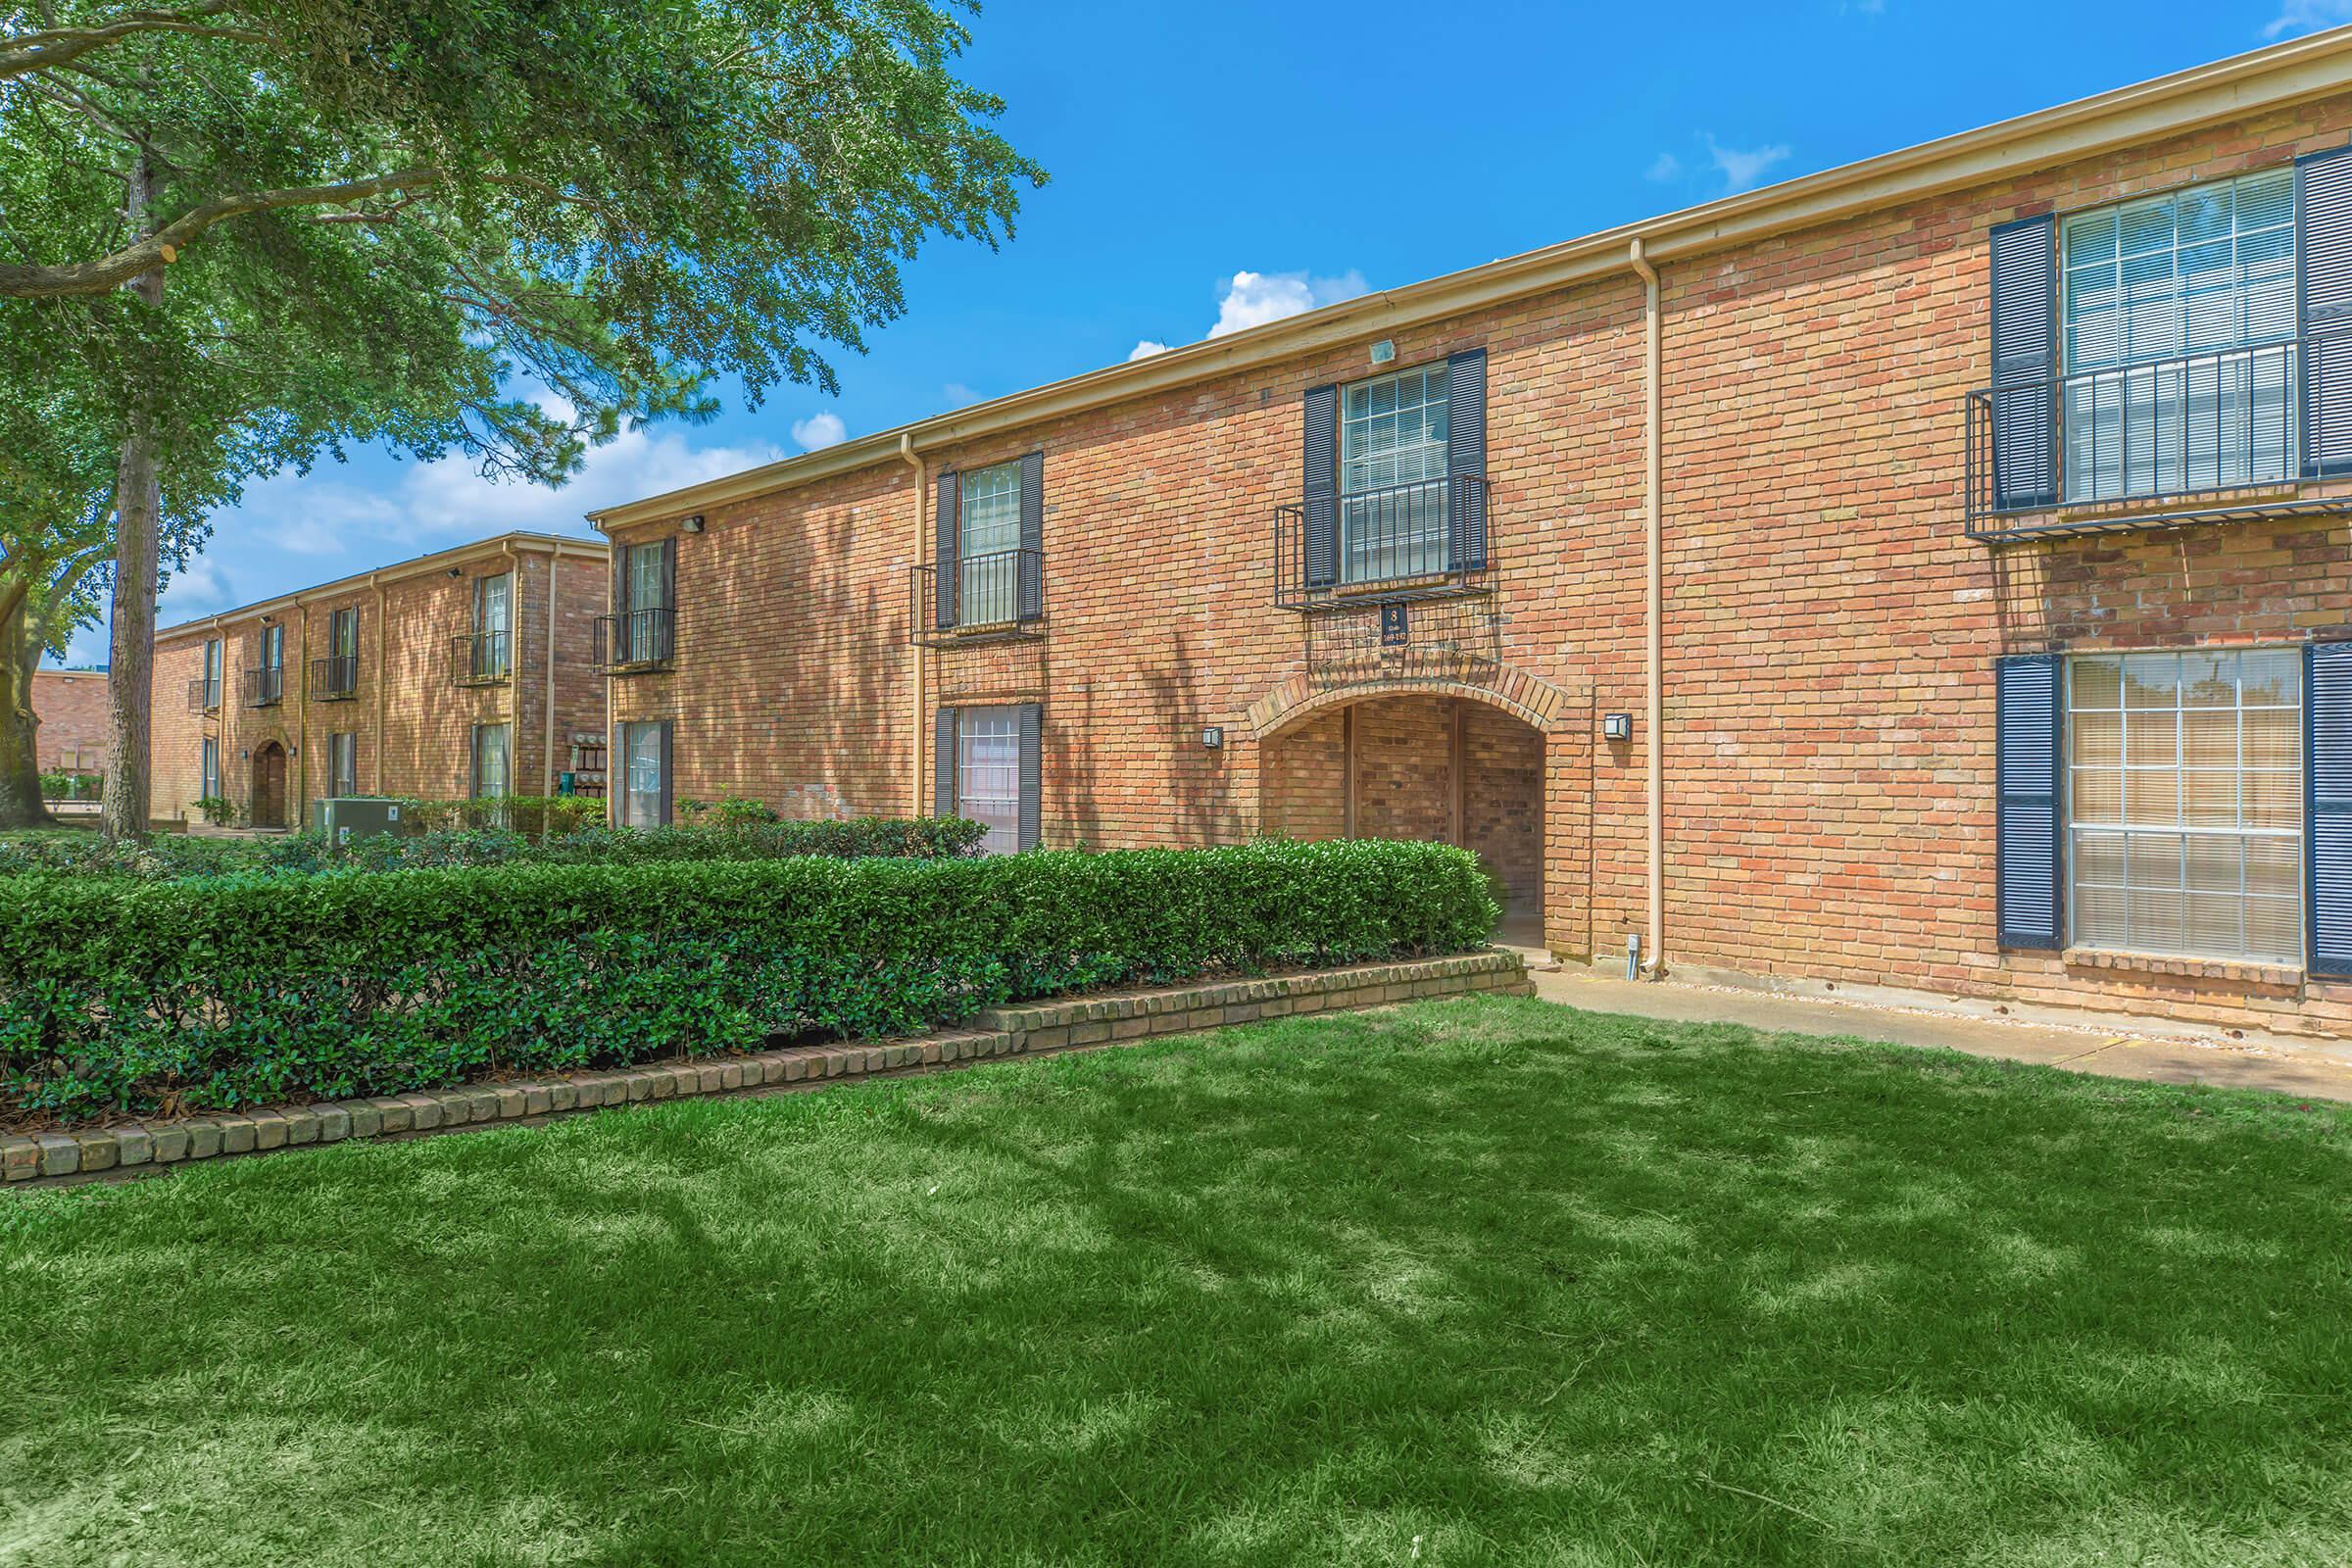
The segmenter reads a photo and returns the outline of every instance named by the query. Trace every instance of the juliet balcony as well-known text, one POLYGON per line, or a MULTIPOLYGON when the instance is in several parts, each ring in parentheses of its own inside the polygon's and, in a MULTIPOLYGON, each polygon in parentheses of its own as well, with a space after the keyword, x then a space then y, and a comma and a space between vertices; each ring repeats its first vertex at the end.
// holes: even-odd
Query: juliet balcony
POLYGON ((241 684, 243 706, 258 709, 277 706, 283 699, 283 665, 266 665, 243 670, 241 684))
POLYGON ((592 662, 602 674, 616 675, 663 670, 673 666, 675 643, 675 611, 666 607, 634 610, 597 617, 592 625, 592 662))
POLYGON ((2123 531, 2192 523, 2315 514, 2342 505, 2302 499, 2296 489, 2303 479, 2343 469, 2352 447, 2352 331, 2210 350, 2127 366, 2009 379, 1966 394, 1965 524, 1970 536, 1990 541, 2123 531))
POLYGON ((459 686, 486 686, 502 684, 511 678, 511 633, 504 631, 477 631, 454 635, 451 640, 451 676, 453 684, 459 686))
POLYGON ((1351 493, 1313 495, 1276 509, 1274 539, 1276 603, 1280 608, 1307 612, 1486 593, 1491 587, 1487 545, 1488 486, 1483 476, 1454 474, 1351 493))
POLYGON ((321 703, 351 700, 357 696, 359 660, 356 654, 325 657, 312 661, 309 667, 309 701, 321 703))
POLYGON ((1042 635, 1045 628, 1044 553, 1036 549, 1012 549, 964 557, 943 564, 930 564, 913 566, 910 577, 911 641, 920 646, 938 647, 971 642, 1042 635))

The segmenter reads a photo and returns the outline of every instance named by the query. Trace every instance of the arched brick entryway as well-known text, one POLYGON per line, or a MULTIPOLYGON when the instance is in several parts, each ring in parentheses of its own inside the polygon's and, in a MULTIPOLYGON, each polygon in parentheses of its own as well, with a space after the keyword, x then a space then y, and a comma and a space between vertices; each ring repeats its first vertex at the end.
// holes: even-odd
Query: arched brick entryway
POLYGON ((1418 682, 1319 694, 1287 707, 1277 729, 1260 735, 1262 818, 1267 831, 1303 839, 1350 837, 1431 840, 1461 845, 1476 852, 1498 884, 1506 940, 1540 943, 1544 939, 1545 736, 1529 706, 1483 686, 1449 682, 1418 682))

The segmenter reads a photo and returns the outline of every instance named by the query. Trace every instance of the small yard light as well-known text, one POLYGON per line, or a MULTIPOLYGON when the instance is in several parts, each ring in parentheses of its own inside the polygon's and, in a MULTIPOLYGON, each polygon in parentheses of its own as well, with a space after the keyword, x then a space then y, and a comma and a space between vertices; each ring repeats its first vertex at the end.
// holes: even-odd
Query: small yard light
POLYGON ((680 525, 682 532, 688 534, 701 534, 705 528, 705 518, 701 514, 684 517, 680 525))
POLYGON ((1373 343, 1370 350, 1371 364, 1382 365, 1392 363, 1396 356, 1393 340, 1383 338, 1373 343))
POLYGON ((1203 728, 1201 732, 1201 744, 1206 749, 1221 749, 1223 742, 1223 727, 1211 725, 1203 728))
POLYGON ((1612 712, 1604 715, 1602 721, 1602 734, 1605 739, 1612 742, 1622 742, 1630 739, 1632 722, 1630 713, 1612 712))

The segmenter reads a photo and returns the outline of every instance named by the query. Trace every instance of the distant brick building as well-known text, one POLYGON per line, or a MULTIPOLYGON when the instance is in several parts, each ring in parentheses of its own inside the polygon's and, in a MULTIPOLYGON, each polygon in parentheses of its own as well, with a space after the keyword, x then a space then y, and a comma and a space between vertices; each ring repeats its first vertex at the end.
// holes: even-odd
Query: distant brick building
POLYGON ((589 660, 592 629, 608 599, 609 552, 601 542, 513 532, 170 628, 158 634, 154 678, 152 812, 160 818, 193 818, 208 794, 230 802, 236 820, 260 826, 300 826, 318 799, 346 792, 450 800, 479 795, 556 793, 560 775, 583 760, 600 769, 606 695, 589 660))
POLYGON ((1156 356, 601 514, 624 587, 609 638, 616 815, 659 820, 676 794, 748 793, 803 810, 957 809, 987 821, 997 847, 1205 843, 1264 832, 1441 837, 1483 854, 1524 932, 1603 962, 1637 938, 1650 962, 1777 984, 2071 1004, 2328 1032, 2352 1019, 2352 38, 2339 31, 1156 356))
POLYGON ((36 765, 44 772, 55 770, 100 772, 104 767, 108 729, 107 674, 102 670, 43 668, 35 671, 31 690, 33 710, 39 723, 35 733, 36 765))

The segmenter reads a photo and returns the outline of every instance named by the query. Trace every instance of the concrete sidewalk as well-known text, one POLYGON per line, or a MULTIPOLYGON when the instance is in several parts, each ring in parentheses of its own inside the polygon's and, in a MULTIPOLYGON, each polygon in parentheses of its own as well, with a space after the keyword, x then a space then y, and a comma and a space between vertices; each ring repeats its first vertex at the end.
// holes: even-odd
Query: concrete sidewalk
POLYGON ((2082 1027, 2015 1023, 1914 1010, 1676 983, 1637 983, 1568 969, 1531 974, 1541 999, 1584 1009, 1688 1022, 1733 1023, 1769 1031, 1856 1038, 1959 1051, 1968 1054, 2057 1066, 2068 1070, 2126 1079, 2271 1090, 2293 1096, 2352 1102, 2352 1047, 2315 1042, 2308 1046, 2134 1034, 2086 1016, 2082 1027))

